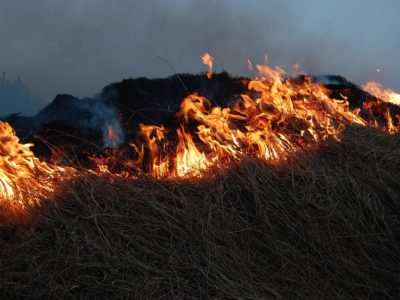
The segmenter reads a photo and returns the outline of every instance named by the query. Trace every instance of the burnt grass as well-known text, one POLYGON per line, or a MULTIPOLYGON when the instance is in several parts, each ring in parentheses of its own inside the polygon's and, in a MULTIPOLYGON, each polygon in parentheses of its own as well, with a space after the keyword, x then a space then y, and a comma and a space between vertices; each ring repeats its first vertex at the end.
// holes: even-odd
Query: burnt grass
POLYGON ((32 210, 32 215, 28 222, 2 225, 0 229, 0 298, 126 298, 149 299, 399 299, 400 288, 400 137, 386 134, 371 128, 351 127, 344 132, 340 142, 328 141, 318 149, 292 157, 284 163, 273 164, 247 159, 228 168, 211 170, 204 179, 178 180, 158 180, 147 178, 131 181, 94 176, 83 176, 64 184, 56 195, 41 208, 32 210))

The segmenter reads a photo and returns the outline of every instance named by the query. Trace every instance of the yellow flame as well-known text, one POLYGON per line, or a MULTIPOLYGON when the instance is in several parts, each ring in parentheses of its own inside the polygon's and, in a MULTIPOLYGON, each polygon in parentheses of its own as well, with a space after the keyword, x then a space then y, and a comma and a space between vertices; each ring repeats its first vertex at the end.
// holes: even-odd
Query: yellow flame
MULTIPOLYGON (((271 161, 285 160, 290 153, 304 150, 317 145, 328 138, 339 139, 339 134, 349 122, 361 125, 380 126, 374 121, 364 119, 359 115, 360 109, 350 109, 348 101, 343 95, 341 99, 334 99, 329 96, 330 92, 321 84, 313 82, 311 77, 305 76, 303 82, 296 82, 284 79, 285 71, 277 67, 273 69, 265 65, 256 65, 260 78, 248 82, 248 93, 241 95, 241 101, 226 107, 213 106, 209 100, 195 93, 188 96, 181 103, 177 118, 180 123, 176 131, 177 147, 171 140, 166 138, 167 131, 164 127, 140 125, 143 134, 146 138, 150 167, 148 168, 153 176, 159 177, 172 176, 200 176, 205 169, 212 165, 219 164, 237 159, 244 155, 259 157, 271 161), (196 125, 197 130, 188 130, 196 125)), ((382 116, 386 121, 386 125, 383 129, 391 133, 399 132, 399 126, 393 122, 390 112, 386 111, 382 116)), ((371 102, 366 109, 372 110, 378 103, 371 102)), ((139 144, 134 149, 142 149, 141 155, 143 156, 143 144, 139 144)))
MULTIPOLYGON (((285 71, 278 67, 272 68, 266 65, 256 65, 259 74, 255 80, 245 80, 248 91, 240 96, 240 100, 223 107, 213 105, 208 99, 195 93, 188 96, 181 102, 176 118, 177 129, 168 132, 164 126, 139 124, 140 129, 135 142, 131 144, 134 158, 122 160, 122 164, 128 168, 117 173, 113 169, 113 163, 121 159, 116 148, 108 156, 93 159, 97 167, 95 174, 104 174, 135 178, 139 174, 128 171, 133 168, 141 174, 148 174, 155 177, 178 177, 203 176, 205 170, 214 165, 225 165, 244 156, 258 157, 271 162, 285 161, 290 153, 302 151, 315 147, 328 138, 339 139, 339 135, 348 123, 378 127, 390 133, 400 133, 400 117, 395 121, 385 101, 400 106, 400 95, 374 82, 367 83, 363 89, 380 99, 363 102, 364 112, 372 116, 378 111, 380 119, 370 117, 364 119, 360 114, 360 109, 351 109, 346 97, 342 95, 340 99, 330 98, 330 92, 321 84, 313 82, 311 77, 303 76, 303 80, 287 80, 285 71)), ((42 162, 30 150, 32 144, 21 144, 10 125, 0 121, 0 203, 20 209, 37 204, 55 190, 55 184, 72 176, 76 170, 42 162)), ((203 60, 209 67, 209 74, 212 75, 213 58, 207 53, 203 56, 203 60)), ((113 127, 108 126, 108 138, 112 141, 118 139, 113 127)))
POLYGON ((40 204, 40 199, 48 195, 54 191, 53 181, 57 178, 67 178, 73 172, 72 169, 53 166, 39 160, 30 149, 34 145, 30 144, 21 144, 12 127, 7 123, 0 121, 0 203, 2 207, 8 207, 14 210, 22 210, 30 206, 40 204))

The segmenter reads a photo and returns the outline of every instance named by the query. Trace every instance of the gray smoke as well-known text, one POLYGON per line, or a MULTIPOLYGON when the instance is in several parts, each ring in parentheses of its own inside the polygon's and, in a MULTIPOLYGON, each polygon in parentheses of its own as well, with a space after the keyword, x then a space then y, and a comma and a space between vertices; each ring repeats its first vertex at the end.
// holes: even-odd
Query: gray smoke
POLYGON ((105 147, 116 148, 122 144, 124 140, 124 133, 120 123, 118 120, 117 110, 105 104, 99 96, 92 99, 86 101, 79 100, 74 103, 80 108, 90 112, 92 114, 92 118, 88 119, 84 119, 79 121, 79 125, 85 127, 97 129, 100 129, 103 135, 103 146, 105 147), (112 130, 112 134, 110 137, 110 130, 112 130))
POLYGON ((57 95, 53 102, 38 113, 33 119, 35 123, 45 125, 54 122, 81 129, 83 136, 87 133, 101 132, 103 137, 103 146, 117 148, 124 140, 124 133, 118 117, 118 113, 116 108, 106 104, 100 94, 96 95, 91 98, 78 99, 69 95, 64 94, 62 95, 57 95), (109 132, 112 129, 111 136, 109 132), (90 132, 86 131, 90 128, 90 132))
POLYGON ((79 97, 89 96, 99 91, 104 85, 129 77, 145 76, 152 77, 164 77, 176 72, 197 72, 206 70, 199 58, 206 50, 216 57, 216 71, 226 70, 234 74, 247 74, 247 58, 255 63, 262 62, 265 53, 269 54, 270 64, 289 67, 295 63, 301 64, 304 71, 314 74, 340 74, 357 83, 362 83, 372 78, 394 89, 400 89, 397 73, 400 66, 398 51, 400 47, 400 36, 394 32, 400 27, 400 19, 397 15, 400 10, 400 1, 392 0, 377 1, 345 0, 331 1, 309 0, 284 1, 278 0, 229 1, 205 0, 114 0, 38 0, 0 0, 0 69, 15 77, 19 75, 28 82, 33 93, 49 101, 58 93, 69 93, 79 97), (173 68, 158 57, 162 57, 170 62, 173 68), (383 72, 374 72, 379 67, 383 72))

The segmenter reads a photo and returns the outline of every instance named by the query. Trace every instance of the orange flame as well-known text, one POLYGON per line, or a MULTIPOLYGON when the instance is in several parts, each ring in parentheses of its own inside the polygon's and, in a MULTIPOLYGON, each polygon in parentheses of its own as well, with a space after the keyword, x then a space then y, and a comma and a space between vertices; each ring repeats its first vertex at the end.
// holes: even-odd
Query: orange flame
POLYGON ((50 193, 54 191, 54 187, 53 183, 55 179, 65 179, 72 173, 72 169, 49 165, 37 159, 30 149, 33 145, 31 144, 21 144, 12 127, 7 123, 0 121, 0 201, 1 207, 5 207, 15 211, 22 211, 31 206, 39 205, 41 199, 48 197, 50 193))
MULTIPOLYGON (((386 102, 400 105, 399 94, 376 83, 367 83, 363 88, 380 99, 365 102, 363 116, 358 109, 351 109, 346 98, 336 99, 330 97, 330 92, 322 84, 313 82, 311 77, 303 76, 304 80, 293 80, 285 79, 285 71, 279 68, 271 68, 265 65, 255 65, 260 75, 257 79, 248 81, 248 92, 241 95, 241 99, 225 107, 213 106, 211 101, 197 94, 192 94, 183 99, 176 117, 178 125, 176 130, 167 131, 164 126, 139 124, 140 130, 135 143, 131 143, 134 159, 122 159, 122 164, 128 168, 120 172, 113 171, 112 164, 121 159, 116 149, 104 158, 93 158, 98 169, 92 173, 135 178, 140 174, 148 174, 155 177, 178 177, 203 176, 205 170, 214 165, 223 166, 244 156, 257 157, 274 163, 283 161, 292 153, 303 151, 317 147, 326 139, 338 139, 345 126, 350 123, 366 126, 378 127, 390 133, 400 133, 400 116, 393 117, 386 102), (377 112, 380 118, 374 117, 377 112)), ((22 210, 31 205, 40 204, 41 199, 49 196, 55 189, 58 182, 71 177, 75 171, 71 168, 65 168, 45 163, 36 158, 31 150, 31 144, 21 144, 10 125, 0 121, 0 203, 22 210)), ((116 141, 117 137, 114 127, 108 126, 108 140, 116 141)), ((208 63, 210 73, 212 68, 212 58, 207 52, 202 60, 208 63)))
POLYGON ((110 143, 110 146, 111 144, 113 148, 116 148, 118 144, 118 137, 113 127, 114 126, 109 125, 107 128, 107 138, 110 143))
POLYGON ((206 53, 201 56, 202 62, 204 64, 209 67, 208 68, 207 76, 209 79, 212 78, 213 73, 212 71, 213 67, 214 59, 209 53, 206 53))
POLYGON ((112 126, 110 126, 112 125, 108 126, 108 138, 113 141, 115 141, 117 137, 112 126))
POLYGON ((176 162, 176 166, 175 175, 182 177, 186 175, 200 175, 202 170, 204 170, 208 167, 209 163, 206 158, 204 153, 201 153, 197 148, 193 140, 191 135, 185 131, 184 127, 182 125, 181 129, 178 129, 177 132, 179 140, 179 143, 177 147, 176 162))
MULTIPOLYGON (((170 166, 169 157, 165 155, 167 143, 165 143, 165 137, 167 132, 163 126, 156 126, 140 124, 140 128, 143 135, 147 144, 148 151, 149 157, 149 169, 154 176, 159 177, 163 177, 169 174, 169 164, 170 166)), ((144 156, 139 156, 139 161, 143 161, 143 157, 144 156)), ((142 150, 141 155, 144 153, 142 150)), ((141 148, 143 149, 143 144, 141 148)))
MULTIPOLYGON (((167 130, 163 127, 141 125, 142 134, 146 137, 150 167, 148 169, 152 175, 158 177, 199 175, 210 166, 238 159, 244 155, 259 157, 269 161, 285 160, 290 153, 301 151, 317 145, 328 138, 339 139, 340 132, 344 129, 346 124, 353 123, 361 125, 380 126, 375 120, 368 120, 361 117, 358 109, 351 110, 347 99, 334 99, 329 96, 329 91, 321 84, 313 82, 311 77, 306 77, 303 83, 282 79, 286 72, 278 67, 273 69, 265 65, 256 65, 261 78, 248 82, 249 93, 241 95, 241 101, 227 107, 212 106, 209 100, 197 94, 190 95, 182 101, 177 117, 181 122, 176 132, 178 143, 175 147, 174 142, 167 138, 167 130), (196 123, 197 132, 193 132, 189 130, 196 123)), ((391 133, 399 132, 399 125, 393 122, 390 112, 386 111, 382 116, 386 122, 382 128, 391 133)), ((134 149, 143 149, 143 144, 138 143, 134 149)), ((380 102, 370 104, 370 111, 380 102)))

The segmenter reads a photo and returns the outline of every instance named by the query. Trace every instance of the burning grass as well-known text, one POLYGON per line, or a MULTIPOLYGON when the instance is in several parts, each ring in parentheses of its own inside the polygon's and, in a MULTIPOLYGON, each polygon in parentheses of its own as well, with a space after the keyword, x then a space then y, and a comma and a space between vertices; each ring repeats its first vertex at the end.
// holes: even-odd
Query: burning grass
POLYGON ((0 229, 0 294, 3 298, 32 297, 89 298, 108 298, 113 297, 142 298, 214 299, 218 298, 275 299, 396 299, 400 293, 400 135, 390 135, 373 128, 355 126, 341 133, 340 140, 329 139, 311 151, 290 156, 283 164, 272 164, 262 160, 245 160, 232 163, 228 169, 210 169, 204 178, 158 180, 150 178, 141 178, 131 181, 106 174, 102 176, 84 175, 63 183, 63 187, 42 207, 31 211, 32 217, 29 222, 3 225, 0 229))
MULTIPOLYGON (((69 168, 53 157, 48 163, 37 158, 31 150, 31 144, 22 144, 9 124, 0 121, 0 240, 0 295, 6 298, 24 297, 91 298, 247 298, 253 299, 396 298, 400 291, 400 119, 395 92, 369 85, 374 97, 364 92, 364 101, 351 105, 346 95, 334 93, 308 75, 290 78, 279 68, 257 65, 261 78, 245 81, 248 90, 235 100, 220 107, 197 93, 189 94, 166 124, 138 124, 138 130, 129 141, 120 140, 119 130, 107 123, 104 136, 111 148, 86 157, 88 165, 80 164, 78 157, 69 168)), ((212 80, 213 57, 203 56, 208 68, 208 78, 212 80)))
POLYGON ((33 144, 21 144, 12 127, 7 123, 0 121, 0 210, 8 210, 7 216, 20 218, 23 217, 27 209, 34 206, 40 205, 41 199, 49 197, 60 181, 67 180, 73 173, 73 169, 49 165, 45 162, 39 160, 30 149, 33 144))

